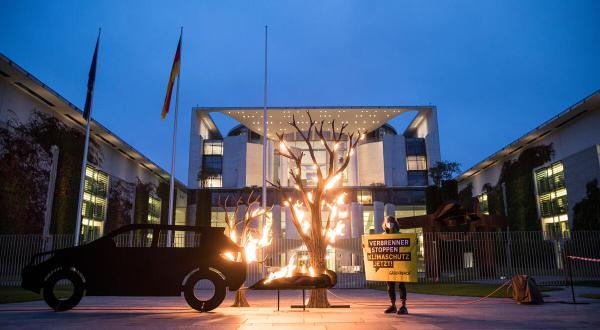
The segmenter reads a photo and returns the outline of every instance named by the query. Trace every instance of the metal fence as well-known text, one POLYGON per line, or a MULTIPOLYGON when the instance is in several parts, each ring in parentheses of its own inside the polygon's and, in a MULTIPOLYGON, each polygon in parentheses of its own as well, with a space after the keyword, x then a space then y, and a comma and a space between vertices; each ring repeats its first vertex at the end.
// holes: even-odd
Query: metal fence
MULTIPOLYGON (((526 274, 534 276, 538 283, 545 285, 564 285, 568 279, 569 269, 575 281, 600 280, 600 263, 567 259, 567 255, 588 258, 600 259, 600 232, 575 232, 558 235, 548 235, 542 232, 481 232, 477 233, 426 233, 419 235, 418 249, 418 271, 419 283, 463 283, 467 282, 488 283, 499 283, 517 274, 526 274)), ((34 254, 73 245, 73 235, 57 235, 45 237, 38 235, 0 235, 0 286, 15 286, 20 284, 20 272, 34 254)), ((365 280, 361 238, 347 238, 339 240, 327 250, 327 267, 337 272, 338 282, 336 288, 361 288, 380 284, 365 280)), ((308 262, 308 254, 301 240, 277 238, 270 245, 258 253, 261 262, 249 265, 246 284, 250 285, 267 276, 269 272, 286 265, 293 256, 297 264, 308 262)), ((146 235, 142 237, 135 237, 124 235, 117 237, 116 246, 128 246, 145 247, 150 246, 151 237, 146 235)), ((184 235, 178 236, 176 232, 171 244, 177 247, 195 246, 198 238, 184 235)), ((158 246, 166 246, 166 239, 160 237, 158 246)))

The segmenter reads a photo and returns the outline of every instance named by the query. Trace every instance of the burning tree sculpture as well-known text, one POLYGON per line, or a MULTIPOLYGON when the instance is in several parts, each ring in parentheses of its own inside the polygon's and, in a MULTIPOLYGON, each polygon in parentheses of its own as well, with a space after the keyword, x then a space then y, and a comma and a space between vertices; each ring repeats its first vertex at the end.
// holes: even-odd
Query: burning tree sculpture
MULTIPOLYGON (((260 207, 260 197, 252 198, 253 193, 250 193, 245 204, 242 198, 238 198, 236 203, 234 212, 230 213, 227 206, 229 197, 226 198, 223 205, 226 223, 226 233, 230 238, 234 242, 245 249, 245 256, 239 255, 227 254, 226 257, 237 262, 245 262, 249 264, 253 262, 258 262, 258 249, 271 245, 272 238, 270 226, 265 220, 261 233, 258 229, 259 226, 255 226, 253 222, 257 222, 264 216, 266 220, 268 210, 260 207), (240 206, 245 205, 246 208, 240 217, 240 206)), ((235 301, 232 307, 250 307, 245 295, 245 286, 236 291, 235 301)))
MULTIPOLYGON (((344 203, 344 194, 332 197, 327 195, 342 179, 343 171, 347 168, 350 158, 360 139, 364 138, 364 133, 343 134, 347 124, 343 123, 340 127, 336 127, 335 121, 331 121, 330 139, 326 138, 327 132, 323 132, 324 120, 319 124, 313 119, 308 111, 309 125, 307 130, 301 129, 294 116, 290 124, 303 139, 307 147, 310 158, 316 171, 315 183, 311 186, 305 185, 302 179, 302 161, 304 153, 290 148, 284 138, 284 134, 277 134, 279 146, 279 154, 295 163, 295 168, 290 169, 289 174, 301 196, 301 200, 294 200, 286 194, 279 180, 274 183, 268 182, 282 193, 285 199, 284 204, 291 209, 292 221, 307 249, 309 256, 309 268, 302 273, 319 276, 326 273, 326 250, 328 245, 334 243, 337 236, 341 236, 344 224, 338 219, 347 217, 347 212, 342 213, 338 207, 344 203), (317 161, 313 144, 317 140, 310 140, 313 133, 319 138, 327 153, 328 159, 327 171, 323 171, 317 161), (329 211, 326 222, 322 223, 322 211, 329 211), (340 145, 345 142, 349 144, 346 150, 341 150, 340 145), (307 218, 305 208, 310 213, 307 218), (341 159, 335 167, 337 158, 341 159)), ((307 307, 320 308, 330 307, 326 288, 312 289, 307 307)), ((292 261, 288 266, 283 268, 277 272, 271 273, 265 283, 278 278, 292 276, 295 266, 292 261)))

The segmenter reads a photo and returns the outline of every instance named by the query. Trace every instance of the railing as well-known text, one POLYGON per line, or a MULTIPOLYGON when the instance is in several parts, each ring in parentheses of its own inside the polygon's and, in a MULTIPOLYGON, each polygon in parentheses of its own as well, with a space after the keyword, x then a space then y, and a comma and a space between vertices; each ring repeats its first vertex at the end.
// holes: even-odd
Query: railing
MULTIPOLYGON (((541 232, 491 232, 469 233, 427 233, 420 235, 418 245, 418 263, 419 283, 463 283, 467 282, 490 283, 498 283, 518 274, 526 274, 534 276, 538 283, 549 285, 561 285, 566 283, 570 268, 574 280, 600 280, 600 264, 582 260, 568 260, 566 255, 600 259, 600 232, 574 232, 561 235, 548 235, 541 232)), ((45 237, 38 235, 0 235, 0 286, 20 286, 20 274, 22 269, 36 253, 72 246, 74 241, 72 235, 56 235, 45 237)), ((361 238, 342 238, 327 251, 327 267, 337 272, 337 288, 361 288, 379 284, 365 280, 361 238)), ((308 255, 302 241, 295 239, 284 239, 278 238, 258 254, 261 262, 248 265, 246 285, 250 285, 267 276, 269 272, 286 265, 293 255, 298 265, 307 262, 308 255)), ((150 246, 152 237, 145 234, 141 236, 121 235, 115 239, 116 246, 127 246, 144 247, 150 246)), ((193 235, 180 235, 176 232, 171 244, 177 247, 186 247, 197 246, 201 238, 193 235)), ((161 235, 158 240, 158 247, 166 245, 167 240, 161 235)))

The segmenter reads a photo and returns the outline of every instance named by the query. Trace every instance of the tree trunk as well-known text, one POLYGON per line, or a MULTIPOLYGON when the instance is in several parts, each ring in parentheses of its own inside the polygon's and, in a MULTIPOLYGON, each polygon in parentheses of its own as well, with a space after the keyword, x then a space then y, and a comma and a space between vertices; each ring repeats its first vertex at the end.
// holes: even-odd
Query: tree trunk
POLYGON ((240 287, 236 292, 234 303, 230 306, 233 307, 250 307, 245 295, 246 291, 246 287, 240 287))
MULTIPOLYGON (((326 269, 326 243, 321 239, 317 239, 313 242, 314 246, 307 246, 310 258, 310 264, 314 269, 317 275, 323 274, 326 269)), ((326 308, 330 307, 327 295, 327 289, 315 289, 311 291, 309 301, 306 307, 313 308, 326 308)))

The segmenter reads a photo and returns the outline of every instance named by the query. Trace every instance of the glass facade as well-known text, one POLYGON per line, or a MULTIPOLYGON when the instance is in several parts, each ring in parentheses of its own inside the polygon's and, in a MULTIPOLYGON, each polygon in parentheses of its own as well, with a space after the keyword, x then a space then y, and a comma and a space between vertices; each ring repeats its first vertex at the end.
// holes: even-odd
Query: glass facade
POLYGON ((372 192, 369 190, 358 190, 357 193, 357 202, 364 205, 371 205, 373 202, 372 196, 372 192))
POLYGON ((150 195, 149 197, 148 212, 148 217, 147 222, 153 224, 160 224, 161 210, 161 199, 155 196, 150 195))
POLYGON ((396 219, 401 218, 424 215, 426 214, 426 206, 424 205, 396 205, 395 208, 395 215, 396 219))
POLYGON ((374 222, 374 211, 372 206, 365 206, 363 209, 363 219, 364 233, 367 234, 371 234, 375 233, 374 222))
POLYGON ((556 162, 547 167, 541 168, 535 171, 535 178, 537 191, 537 195, 539 211, 544 231, 555 232, 562 232, 568 230, 567 201, 567 193, 565 185, 564 170, 562 162, 556 162))
MULTIPOLYGON (((221 227, 225 228, 226 226, 226 219, 225 212, 222 208, 218 207, 213 207, 211 213, 211 227, 221 227)), ((235 210, 233 209, 229 211, 232 213, 235 210)))
POLYGON ((202 169, 204 178, 203 179, 203 183, 204 187, 222 187, 222 178, 223 156, 223 140, 206 140, 203 145, 202 169))
POLYGON ((427 169, 427 165, 426 158, 427 157, 423 156, 413 155, 415 156, 407 156, 407 171, 426 171, 427 169))
MULTIPOLYGON (((298 152, 304 152, 304 156, 301 163, 302 169, 302 178, 304 186, 315 186, 317 178, 317 167, 319 166, 323 174, 327 173, 329 161, 328 154, 323 144, 318 140, 312 140, 311 142, 317 165, 316 167, 313 162, 306 144, 303 140, 298 141, 287 141, 288 147, 298 150, 298 152)), ((347 141, 340 141, 335 149, 337 159, 334 160, 334 167, 337 168, 342 165, 347 149, 347 141)), ((342 182, 348 182, 348 168, 342 174, 342 182)), ((330 147, 332 144, 330 141, 329 143, 330 147)))
POLYGON ((408 186, 426 186, 428 183, 428 171, 425 140, 422 138, 407 138, 405 143, 406 151, 407 181, 408 186))
POLYGON ((428 172, 426 171, 408 171, 407 174, 407 182, 408 186, 426 186, 428 182, 428 172))
POLYGON ((483 214, 489 215, 489 211, 488 196, 485 192, 477 197, 479 204, 479 212, 483 214))
POLYGON ((206 140, 203 145, 203 155, 223 155, 223 141, 221 140, 206 140))
POLYGON ((104 222, 106 215, 108 192, 109 176, 105 173, 96 169, 92 165, 87 165, 86 168, 82 206, 82 222, 81 233, 83 236, 83 241, 90 241, 100 237, 103 233, 104 222))

